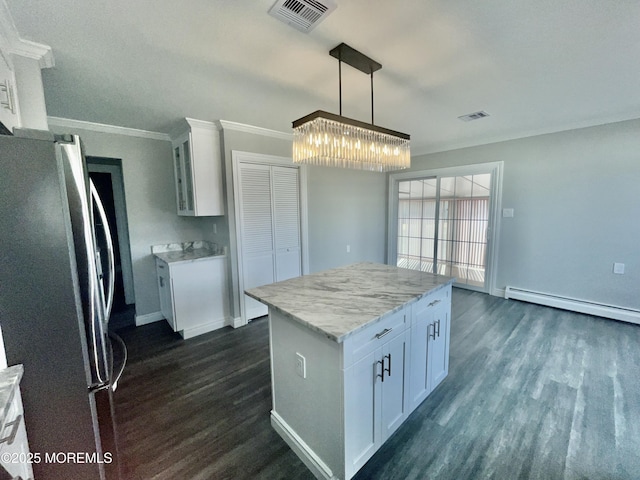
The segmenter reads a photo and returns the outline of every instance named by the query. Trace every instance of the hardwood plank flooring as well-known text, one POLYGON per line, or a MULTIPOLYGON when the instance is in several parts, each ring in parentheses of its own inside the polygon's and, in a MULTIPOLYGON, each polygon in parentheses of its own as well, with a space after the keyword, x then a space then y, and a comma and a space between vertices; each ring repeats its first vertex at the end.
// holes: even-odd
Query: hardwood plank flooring
MULTIPOLYGON (((454 289, 452 312, 449 375, 354 478, 358 479, 499 479, 640 480, 640 326, 454 289)), ((313 479, 311 473, 271 428, 269 418, 271 402, 267 320, 262 318, 238 330, 227 328, 185 341, 169 329, 165 322, 119 331, 130 349, 129 363, 116 394, 116 409, 127 479, 313 479)))

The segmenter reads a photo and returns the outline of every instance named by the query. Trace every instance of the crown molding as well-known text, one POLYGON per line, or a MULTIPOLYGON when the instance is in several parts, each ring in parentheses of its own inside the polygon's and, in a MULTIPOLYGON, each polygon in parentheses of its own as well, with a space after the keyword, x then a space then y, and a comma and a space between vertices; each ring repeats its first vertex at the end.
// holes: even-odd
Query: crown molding
POLYGON ((171 137, 165 133, 155 132, 131 128, 92 122, 56 117, 49 116, 48 121, 49 125, 65 128, 76 129, 80 129, 104 133, 123 135, 141 138, 166 141, 171 141, 171 137))
POLYGON ((482 138, 459 141, 445 142, 431 145, 425 144, 417 145, 411 149, 411 155, 412 159, 419 156, 445 152, 467 148, 477 147, 492 144, 524 139, 539 136, 559 133, 607 125, 627 121, 640 120, 640 111, 633 111, 601 118, 596 120, 587 120, 574 122, 560 126, 540 128, 522 132, 515 134, 500 134, 482 138))
POLYGON ((276 138, 289 141, 293 141, 293 134, 265 128, 224 120, 219 120, 215 123, 219 124, 221 130, 231 130, 276 138))
POLYGON ((5 0, 0 0, 0 49, 10 66, 13 67, 12 61, 7 54, 11 54, 37 60, 41 69, 53 67, 55 63, 53 53, 51 47, 47 45, 25 40, 20 37, 8 7, 5 0))

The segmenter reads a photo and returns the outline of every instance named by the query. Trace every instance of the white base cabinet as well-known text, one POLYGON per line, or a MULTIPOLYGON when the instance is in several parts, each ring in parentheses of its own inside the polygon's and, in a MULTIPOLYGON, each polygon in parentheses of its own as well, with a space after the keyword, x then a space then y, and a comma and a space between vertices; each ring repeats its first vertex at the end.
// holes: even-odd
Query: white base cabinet
POLYGON ((226 271, 226 256, 214 256, 192 261, 168 263, 156 257, 156 268, 161 308, 161 312, 175 332, 179 332, 185 339, 223 327, 227 324, 228 310, 226 271))
POLYGON ((350 336, 341 344, 273 309, 269 309, 273 401, 271 419, 274 428, 318 478, 350 480, 400 426, 408 416, 444 378, 448 372, 449 315, 451 285, 441 289, 350 336), (428 342, 427 333, 435 331, 436 341, 428 342), (437 326, 433 326, 440 319, 439 336, 437 326), (429 309, 427 314, 423 313, 423 307, 429 309))
POLYGON ((451 296, 451 287, 445 290, 439 291, 422 299, 411 306, 411 367, 409 379, 410 409, 414 409, 435 389, 448 374, 451 296))

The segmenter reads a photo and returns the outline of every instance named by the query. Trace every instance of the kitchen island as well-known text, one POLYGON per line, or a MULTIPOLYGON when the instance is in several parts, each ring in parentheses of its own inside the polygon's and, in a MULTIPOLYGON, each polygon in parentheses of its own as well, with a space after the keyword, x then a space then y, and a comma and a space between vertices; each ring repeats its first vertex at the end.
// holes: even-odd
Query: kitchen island
POLYGON ((272 396, 271 422, 274 428, 318 478, 350 479, 445 377, 448 372, 450 307, 452 278, 375 263, 360 263, 247 290, 248 295, 266 304, 269 308, 272 396))

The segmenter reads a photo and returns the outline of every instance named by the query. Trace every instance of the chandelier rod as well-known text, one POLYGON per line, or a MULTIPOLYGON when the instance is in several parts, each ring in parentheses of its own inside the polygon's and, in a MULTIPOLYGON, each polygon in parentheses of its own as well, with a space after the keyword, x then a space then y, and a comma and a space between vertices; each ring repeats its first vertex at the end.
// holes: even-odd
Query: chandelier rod
POLYGON ((330 51, 331 56, 338 60, 339 80, 339 115, 342 116, 342 96, 341 65, 343 61, 366 74, 370 74, 371 104, 371 125, 374 125, 374 102, 373 75, 374 71, 379 70, 382 66, 378 63, 354 49, 343 43, 330 51))

